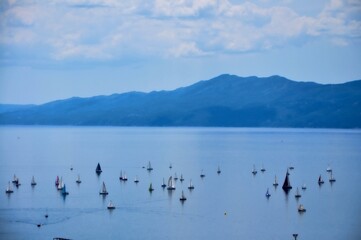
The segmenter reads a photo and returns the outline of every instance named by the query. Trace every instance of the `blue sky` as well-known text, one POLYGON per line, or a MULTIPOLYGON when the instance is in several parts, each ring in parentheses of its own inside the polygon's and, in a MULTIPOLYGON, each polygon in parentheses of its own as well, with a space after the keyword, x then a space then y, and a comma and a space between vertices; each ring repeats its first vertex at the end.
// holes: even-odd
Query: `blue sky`
POLYGON ((0 103, 35 104, 76 96, 85 97, 132 91, 170 90, 227 73, 243 76, 260 76, 281 75, 296 81, 312 81, 320 83, 340 83, 361 78, 361 0, 302 0, 259 0, 254 1, 220 0, 135 0, 131 1, 105 0, 50 0, 46 1, 26 0, 2 0, 0 4, 0 103))

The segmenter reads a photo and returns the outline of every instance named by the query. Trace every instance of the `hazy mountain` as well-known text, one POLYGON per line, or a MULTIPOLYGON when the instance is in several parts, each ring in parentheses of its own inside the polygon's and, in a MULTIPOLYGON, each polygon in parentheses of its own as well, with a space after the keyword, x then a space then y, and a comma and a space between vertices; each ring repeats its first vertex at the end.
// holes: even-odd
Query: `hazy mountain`
POLYGON ((41 105, 11 106, 7 111, 5 105, 0 105, 0 124, 59 125, 112 125, 135 126, 206 126, 297 127, 348 128, 361 128, 361 80, 340 84, 318 84, 310 82, 295 82, 279 76, 274 76, 265 78, 251 77, 244 78, 232 75, 222 75, 207 81, 201 81, 190 86, 181 88, 171 91, 160 91, 147 93, 133 92, 86 98, 73 98, 56 101, 41 105))

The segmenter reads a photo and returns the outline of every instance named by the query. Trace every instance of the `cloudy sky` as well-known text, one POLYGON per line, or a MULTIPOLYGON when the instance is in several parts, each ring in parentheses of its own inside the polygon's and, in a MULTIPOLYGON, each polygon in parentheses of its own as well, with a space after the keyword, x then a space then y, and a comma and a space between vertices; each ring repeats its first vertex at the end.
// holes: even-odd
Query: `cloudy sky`
POLYGON ((227 73, 243 76, 260 76, 281 75, 297 81, 312 81, 320 83, 338 83, 361 79, 361 0, 259 0, 251 1, 227 0, 77 0, 0 0, 0 103, 42 103, 57 99, 79 96, 83 97, 133 91, 169 90, 227 73))

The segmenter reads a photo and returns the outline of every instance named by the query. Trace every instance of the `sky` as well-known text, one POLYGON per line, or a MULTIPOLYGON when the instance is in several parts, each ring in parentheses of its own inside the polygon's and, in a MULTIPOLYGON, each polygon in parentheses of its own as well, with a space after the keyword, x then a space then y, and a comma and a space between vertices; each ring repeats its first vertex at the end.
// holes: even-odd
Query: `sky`
POLYGON ((130 1, 112 0, 0 0, 0 104, 40 104, 58 99, 63 99, 75 96, 86 97, 133 91, 171 90, 226 73, 245 77, 250 76, 266 77, 273 75, 280 75, 296 81, 310 81, 325 84, 334 84, 361 79, 361 0, 259 0, 251 1, 229 0, 137 0, 130 1))

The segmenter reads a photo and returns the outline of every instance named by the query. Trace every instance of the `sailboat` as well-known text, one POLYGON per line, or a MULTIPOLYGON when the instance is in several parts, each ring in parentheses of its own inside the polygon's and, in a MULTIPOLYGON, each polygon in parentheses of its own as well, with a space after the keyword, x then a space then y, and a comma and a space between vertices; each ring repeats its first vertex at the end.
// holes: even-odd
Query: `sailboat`
POLYGON ((62 177, 60 177, 60 180, 59 180, 57 188, 58 190, 62 190, 64 185, 62 179, 62 177))
POLYGON ((138 177, 136 176, 134 181, 135 183, 139 183, 138 177))
POLYGON ((286 176, 282 187, 284 191, 288 192, 291 188, 292 190, 292 187, 290 183, 289 177, 289 173, 287 168, 286 176))
POLYGON ((321 174, 318 179, 318 184, 321 185, 324 183, 324 179, 323 181, 321 174))
POLYGON ((69 194, 70 193, 66 191, 66 186, 65 183, 62 189, 62 195, 65 196, 69 194))
POLYGON ((192 180, 190 178, 190 183, 188 188, 189 190, 193 190, 194 189, 194 185, 192 184, 192 180))
POLYGON ((8 183, 8 187, 7 187, 5 192, 8 194, 13 193, 13 191, 11 187, 10 180, 8 183))
POLYGON ((297 186, 296 191, 295 198, 297 199, 301 197, 301 195, 299 191, 299 189, 297 186))
POLYGON ((253 167, 252 173, 253 175, 257 174, 257 171, 254 164, 253 167))
POLYGON ((262 163, 262 165, 261 172, 265 172, 266 170, 263 165, 262 163))
POLYGON ((18 180, 18 179, 15 174, 14 174, 13 178, 12 183, 15 183, 16 184, 18 180))
POLYGON ((108 194, 105 183, 103 182, 101 191, 98 193, 101 195, 108 195, 108 194))
POLYGON ((333 173, 331 170, 329 182, 332 183, 336 181, 337 180, 333 177, 333 173))
POLYGON ((276 174, 275 177, 274 181, 273 186, 277 187, 278 186, 278 182, 276 174))
POLYGON ((151 192, 155 189, 152 187, 152 183, 150 183, 149 190, 148 188, 149 192, 151 192))
POLYGON ((34 176, 32 176, 31 185, 31 186, 35 186, 37 183, 35 181, 34 176))
POLYGON ((182 183, 184 180, 183 175, 181 173, 180 180, 182 183))
POLYGON ((102 171, 100 164, 98 162, 96 169, 96 173, 99 175, 102 171))
POLYGON ((302 186, 302 190, 306 190, 307 188, 305 182, 302 186))
POLYGON ((124 173, 123 178, 122 180, 125 181, 129 180, 128 179, 126 173, 124 173))
POLYGON ((115 209, 115 205, 111 202, 113 201, 110 201, 107 207, 107 209, 111 210, 115 209))
POLYGON ((163 180, 161 187, 164 188, 167 186, 165 183, 164 177, 163 180))
POLYGON ((301 203, 298 207, 298 212, 303 213, 301 212, 306 212, 306 210, 302 204, 301 203))
POLYGON ((77 184, 80 184, 81 183, 80 176, 79 174, 78 177, 76 181, 77 184))
POLYGON ((269 189, 267 187, 267 191, 265 195, 268 199, 271 195, 269 192, 269 189))
POLYGON ((200 177, 203 178, 205 177, 205 174, 203 172, 203 168, 201 171, 200 177))
POLYGON ((326 169, 327 172, 332 172, 332 169, 329 164, 328 167, 326 169))
POLYGON ((169 168, 172 169, 172 164, 170 162, 169 168))
POLYGON ((219 165, 217 169, 217 174, 220 174, 221 172, 219 165))
POLYGON ((17 179, 15 183, 15 186, 18 188, 21 184, 18 177, 17 178, 17 179))
POLYGON ((183 190, 180 198, 180 201, 184 202, 184 201, 188 199, 185 197, 183 190))
POLYGON ((59 176, 57 176, 55 181, 55 185, 58 186, 59 184, 59 176))
POLYGON ((177 173, 174 174, 174 179, 175 181, 178 180, 177 173))
POLYGON ((153 169, 151 166, 150 160, 148 163, 147 169, 148 171, 152 171, 153 169))
POLYGON ((121 170, 120 172, 120 177, 119 178, 121 182, 123 179, 123 175, 121 170))
POLYGON ((170 176, 168 181, 168 185, 167 190, 175 190, 176 189, 173 181, 172 176, 170 176))

